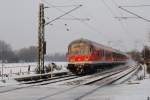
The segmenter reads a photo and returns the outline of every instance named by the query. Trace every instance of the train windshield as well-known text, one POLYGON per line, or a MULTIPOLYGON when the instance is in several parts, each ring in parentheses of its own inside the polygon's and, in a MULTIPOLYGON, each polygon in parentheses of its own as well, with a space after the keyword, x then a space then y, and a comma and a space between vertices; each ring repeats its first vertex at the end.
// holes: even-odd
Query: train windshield
POLYGON ((84 43, 77 43, 79 44, 74 44, 71 46, 70 46, 69 50, 69 54, 72 55, 86 55, 90 53, 90 51, 89 46, 84 43))

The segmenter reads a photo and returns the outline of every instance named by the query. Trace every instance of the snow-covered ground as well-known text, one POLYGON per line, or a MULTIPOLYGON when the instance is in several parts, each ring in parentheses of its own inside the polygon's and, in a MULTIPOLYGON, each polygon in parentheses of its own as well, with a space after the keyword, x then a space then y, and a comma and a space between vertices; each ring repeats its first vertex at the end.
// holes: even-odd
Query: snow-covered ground
MULTIPOLYGON (((145 70, 140 70, 136 75, 131 78, 127 82, 123 83, 119 80, 120 81, 116 82, 118 84, 113 84, 108 86, 102 87, 104 88, 99 89, 93 93, 89 95, 83 99, 81 100, 150 100, 150 79, 149 74, 144 72, 144 71, 145 70), (120 82, 121 84, 118 83, 120 82)), ((144 65, 143 69, 144 69, 145 65, 144 65)), ((146 71, 146 68, 145 69, 146 71)))
POLYGON ((10 76, 17 74, 15 75, 19 74, 18 75, 24 72, 24 73, 27 72, 28 72, 28 67, 31 66, 31 71, 35 71, 34 70, 37 65, 36 63, 4 63, 2 68, 2 64, 0 64, 0 73, 1 71, 1 74, 3 69, 3 74, 12 75, 10 76))
MULTIPOLYGON (((56 85, 51 85, 51 84, 43 86, 36 86, 32 87, 9 92, 4 93, 0 93, 0 98, 4 100, 149 100, 148 98, 150 97, 150 79, 149 74, 144 72, 145 69, 146 71, 146 66, 144 65, 139 72, 134 75, 131 73, 130 75, 126 76, 126 78, 119 80, 113 84, 103 87, 97 88, 97 86, 95 85, 87 85, 80 87, 76 88, 72 88, 75 86, 56 85), (128 78, 128 81, 124 82, 124 80, 127 80, 128 78), (77 99, 78 97, 82 97, 78 99, 77 99)), ((16 84, 16 82, 11 80, 6 80, 8 81, 4 84, 8 87, 0 87, 0 92, 4 90, 6 90, 10 88, 18 88, 18 85, 12 86, 9 84, 16 84)), ((59 65, 65 65, 65 63, 61 64, 59 65)))
MULTIPOLYGON (((37 62, 32 62, 34 63, 6 63, 2 64, 4 65, 0 64, 0 81, 2 79, 1 75, 2 73, 2 69, 3 71, 4 76, 3 74, 3 79, 5 79, 7 81, 14 77, 19 77, 28 75, 32 75, 35 74, 35 69, 37 66, 37 62), (28 73, 28 68, 30 65, 30 73, 28 73)), ((67 62, 54 62, 55 64, 62 67, 62 70, 65 70, 67 65, 67 62)), ((48 64, 51 64, 51 62, 45 62, 46 67, 48 64)), ((53 71, 56 72, 56 70, 53 71)))

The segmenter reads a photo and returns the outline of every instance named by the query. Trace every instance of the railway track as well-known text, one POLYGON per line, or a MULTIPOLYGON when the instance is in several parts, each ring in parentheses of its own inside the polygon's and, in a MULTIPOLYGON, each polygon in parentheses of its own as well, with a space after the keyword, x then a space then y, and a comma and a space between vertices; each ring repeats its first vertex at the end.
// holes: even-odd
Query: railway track
POLYGON ((105 86, 105 83, 107 85, 109 83, 113 83, 113 82, 118 80, 124 77, 132 72, 137 69, 139 68, 135 67, 129 69, 132 69, 126 72, 123 72, 122 70, 111 74, 105 77, 104 75, 105 78, 96 79, 93 81, 87 83, 86 85, 91 85, 89 84, 96 85, 102 85, 103 81, 105 86), (108 81, 108 82, 107 83, 107 81, 108 81))
POLYGON ((21 89, 28 88, 36 86, 44 85, 58 82, 63 81, 64 81, 77 78, 79 77, 73 74, 69 74, 67 75, 59 76, 51 78, 38 80, 35 81, 23 82, 20 83, 15 85, 8 85, 6 89, 6 87, 1 87, 0 89, 0 93, 4 93, 13 91, 21 89))
POLYGON ((138 67, 133 67, 128 70, 119 72, 109 76, 105 78, 96 80, 89 82, 86 83, 86 86, 88 84, 89 85, 90 84, 98 86, 97 87, 90 91, 86 92, 86 93, 75 98, 74 100, 80 100, 85 97, 93 93, 102 87, 112 83, 115 81, 116 81, 121 78, 129 74, 135 70, 138 70, 140 68, 138 67))
POLYGON ((21 82, 21 84, 31 84, 40 83, 52 80, 60 79, 67 78, 67 77, 70 78, 75 77, 75 75, 70 73, 70 74, 59 76, 52 77, 48 77, 47 79, 33 80, 25 82, 21 82))
MULTIPOLYGON (((57 100, 57 97, 61 97, 62 95, 69 96, 70 92, 74 92, 72 93, 77 94, 76 92, 78 92, 77 90, 82 87, 86 85, 91 85, 93 86, 94 84, 94 88, 89 90, 90 91, 86 91, 82 92, 83 93, 78 96, 72 99, 75 100, 80 100, 85 97, 91 94, 96 91, 102 87, 112 83, 113 82, 125 76, 134 71, 139 69, 139 67, 137 66, 133 66, 135 67, 126 68, 119 70, 120 71, 110 73, 106 75, 105 73, 103 76, 101 76, 89 79, 88 81, 85 81, 79 84, 77 84, 74 86, 68 89, 54 93, 54 94, 47 95, 39 98, 38 100, 42 100, 53 99, 55 98, 57 100)), ((66 85, 65 83, 64 85, 66 85)))
POLYGON ((94 78, 102 78, 102 79, 109 76, 114 74, 120 72, 120 70, 124 70, 129 68, 129 66, 125 67, 121 68, 123 67, 120 68, 115 68, 101 72, 93 74, 94 75, 88 75, 81 77, 71 80, 64 81, 55 83, 55 85, 78 85, 83 84, 84 86, 86 81, 88 83, 90 79, 92 79, 91 82, 93 79, 94 78))
MULTIPOLYGON (((33 84, 38 86, 39 85, 45 85, 54 83, 56 85, 60 83, 66 83, 66 82, 70 83, 76 81, 83 81, 87 79, 92 78, 103 75, 104 74, 106 74, 116 70, 119 70, 117 69, 119 68, 114 68, 109 70, 108 70, 96 73, 97 74, 82 76, 77 76, 71 73, 69 73, 66 75, 58 76, 50 78, 38 80, 33 81, 35 80, 31 81, 25 82, 20 83, 23 84, 33 84)), ((124 67, 121 67, 119 69, 122 70, 120 69, 124 69, 124 67)), ((127 67, 125 67, 125 68, 129 68, 127 67)), ((76 84, 71 84, 74 85, 76 84)))
MULTIPOLYGON (((6 89, 5 88, 1 88, 0 90, 0 94, 10 92, 12 92, 16 90, 26 91, 32 89, 29 87, 42 87, 44 85, 48 86, 53 87, 54 83, 56 85, 65 85, 69 88, 58 91, 57 89, 57 92, 49 94, 43 96, 43 95, 41 96, 37 99, 35 100, 43 100, 51 98, 55 98, 60 97, 60 95, 64 94, 68 96, 70 95, 67 93, 73 92, 73 93, 77 91, 79 89, 87 85, 90 85, 95 87, 86 91, 85 91, 81 94, 74 98, 74 100, 79 100, 83 98, 88 95, 89 95, 103 86, 104 86, 111 83, 129 73, 134 70, 138 69, 138 67, 125 67, 121 68, 115 68, 108 71, 109 70, 99 73, 98 73, 91 75, 79 77, 80 76, 69 75, 65 75, 65 77, 62 77, 50 80, 49 79, 41 81, 39 80, 37 80, 41 82, 32 82, 24 83, 16 87, 10 87, 6 89), (26 89, 27 88, 29 89, 26 89)), ((57 98, 56 100, 58 100, 57 98)))

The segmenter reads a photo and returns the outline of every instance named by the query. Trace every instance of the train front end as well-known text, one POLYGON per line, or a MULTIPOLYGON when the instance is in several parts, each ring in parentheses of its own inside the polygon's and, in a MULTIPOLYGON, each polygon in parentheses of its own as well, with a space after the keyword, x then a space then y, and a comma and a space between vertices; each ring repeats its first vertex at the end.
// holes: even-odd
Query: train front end
POLYGON ((82 74, 89 73, 89 67, 92 62, 92 58, 91 53, 92 49, 91 51, 91 46, 87 43, 85 41, 79 40, 81 41, 75 41, 71 43, 68 47, 68 69, 72 72, 76 74, 82 74))

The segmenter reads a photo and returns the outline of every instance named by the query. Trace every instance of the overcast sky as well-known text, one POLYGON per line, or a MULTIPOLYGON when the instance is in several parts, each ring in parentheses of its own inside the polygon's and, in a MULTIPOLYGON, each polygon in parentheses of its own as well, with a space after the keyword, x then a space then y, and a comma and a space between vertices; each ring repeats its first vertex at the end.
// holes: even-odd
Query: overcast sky
MULTIPOLYGON (((133 19, 119 20, 113 17, 127 16, 130 17, 136 17, 118 8, 117 6, 134 5, 150 5, 150 0, 43 0, 45 5, 50 7, 49 9, 45 9, 45 16, 47 22, 51 20, 74 8, 76 6, 60 7, 55 8, 50 6, 53 5, 59 6, 72 5, 77 5, 82 4, 83 6, 70 14, 63 17, 64 18, 79 18, 84 19, 88 18, 91 20, 83 22, 78 20, 65 20, 61 19, 54 22, 50 25, 46 26, 45 30, 47 45, 47 53, 62 52, 67 52, 67 47, 70 42, 76 39, 80 38, 84 38, 95 41, 99 43, 111 46, 118 49, 125 50, 131 50, 135 48, 140 49, 142 44, 149 44, 145 41, 148 41, 147 37, 148 32, 150 32, 150 22, 147 22, 141 19, 133 19), (69 29, 69 31, 66 30, 69 29)), ((3 40, 10 44, 14 50, 33 45, 37 45, 38 12, 39 0, 1 0, 0 7, 0 40, 3 40)), ((126 7, 124 8, 139 15, 145 18, 150 20, 150 6, 146 6, 144 7, 126 7)))

